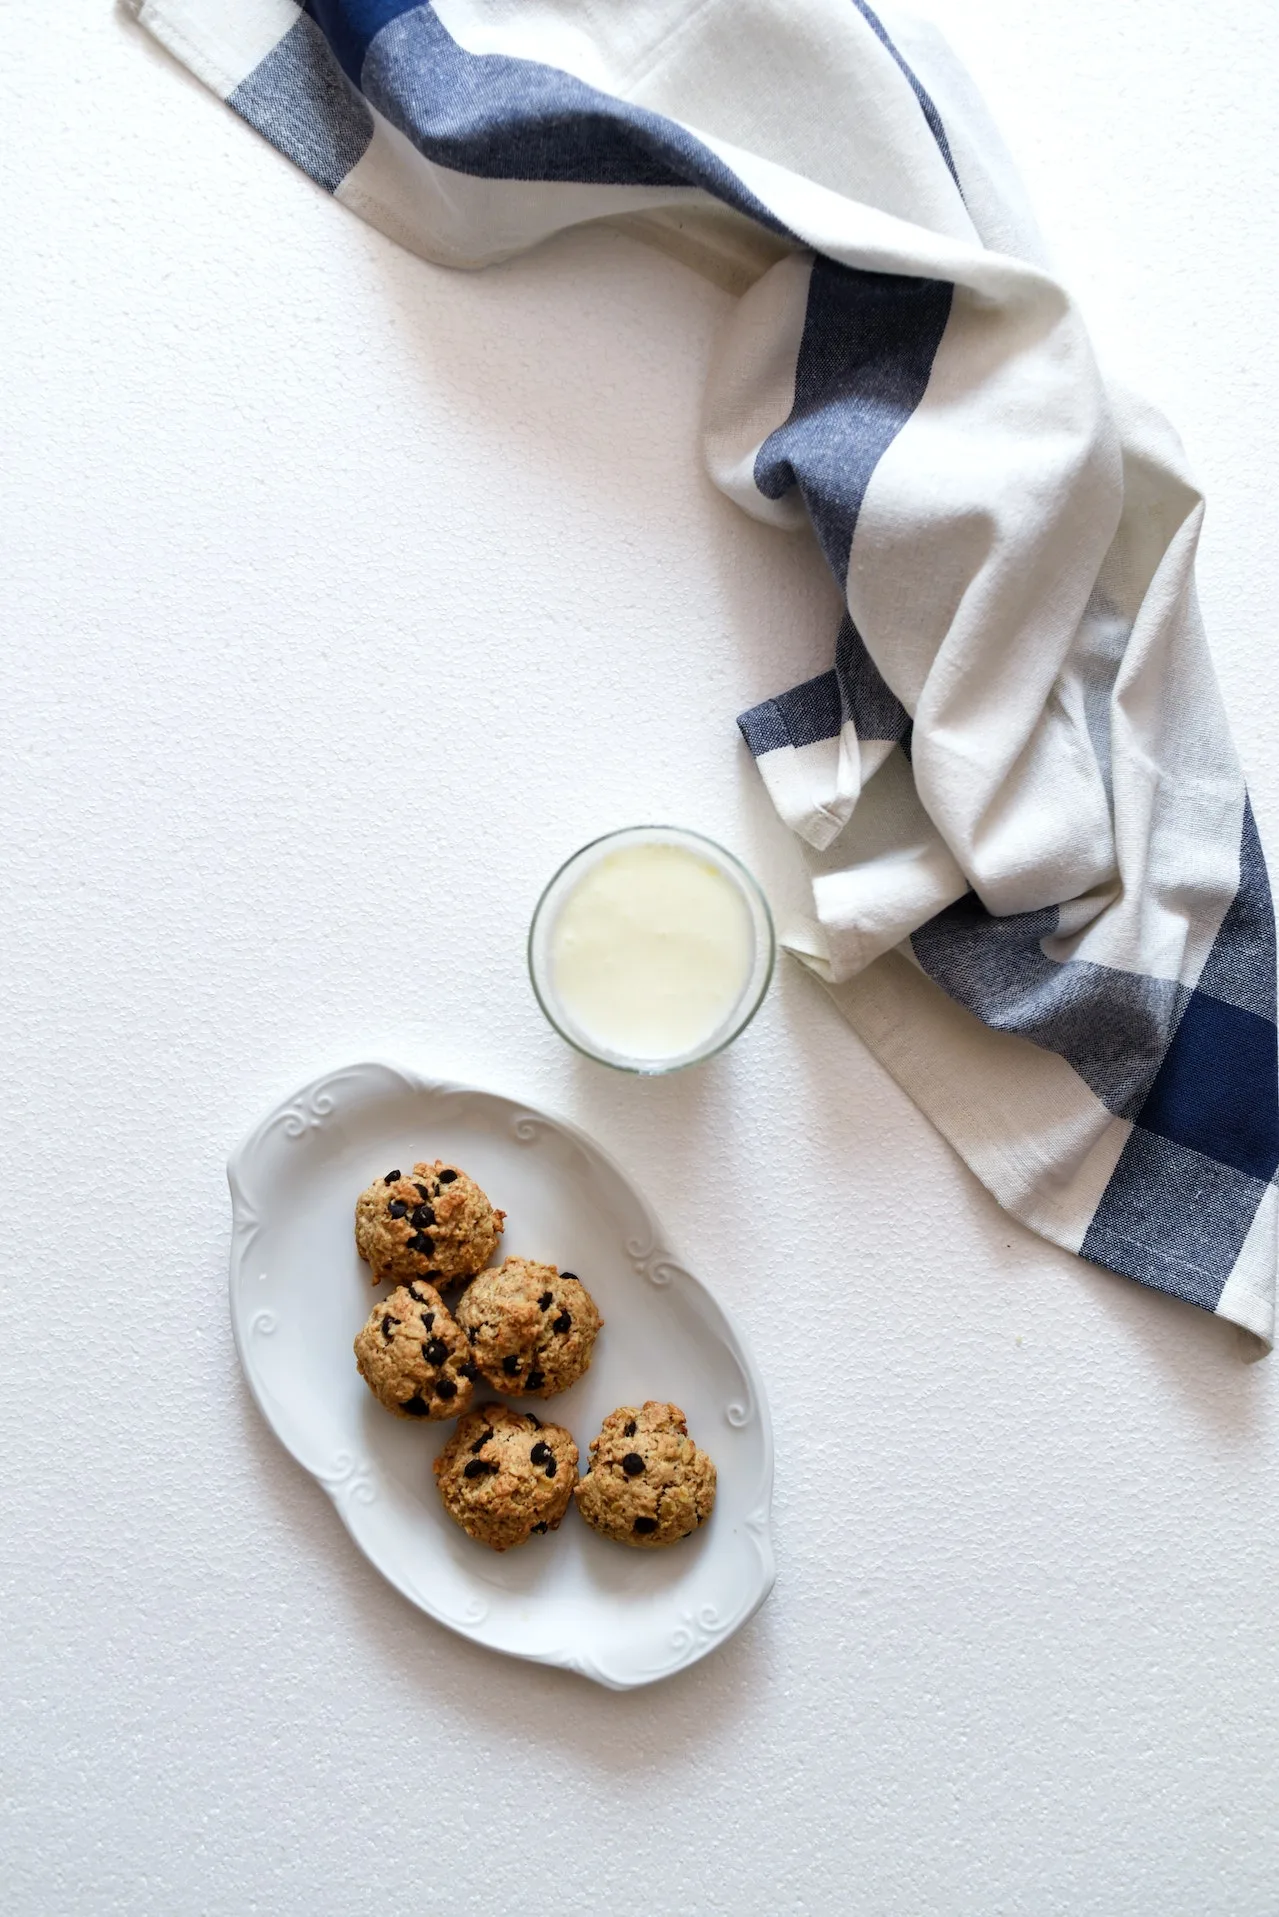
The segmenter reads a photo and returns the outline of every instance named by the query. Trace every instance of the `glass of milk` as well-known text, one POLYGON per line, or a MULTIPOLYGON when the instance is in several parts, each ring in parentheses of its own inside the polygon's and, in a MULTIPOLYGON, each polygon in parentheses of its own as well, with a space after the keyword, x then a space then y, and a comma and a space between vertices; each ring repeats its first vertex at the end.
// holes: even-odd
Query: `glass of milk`
POLYGON ((582 848, 555 874, 540 898, 530 929, 528 956, 533 989, 551 1025, 575 1048, 601 1063, 638 1073, 663 1073, 700 1062, 726 1047, 750 1022, 765 996, 774 966, 775 938, 770 911, 759 885, 735 857, 701 834, 670 826, 637 826, 606 835, 582 848))

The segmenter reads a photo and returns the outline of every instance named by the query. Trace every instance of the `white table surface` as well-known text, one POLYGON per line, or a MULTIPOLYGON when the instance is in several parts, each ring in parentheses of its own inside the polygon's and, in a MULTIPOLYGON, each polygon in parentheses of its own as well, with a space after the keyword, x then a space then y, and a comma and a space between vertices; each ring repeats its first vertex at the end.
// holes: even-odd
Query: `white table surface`
MULTIPOLYGON (((567 1917, 798 1913, 1269 1917, 1276 1907, 1278 1361, 1244 1367, 1229 1329, 1046 1247, 1004 1218, 802 975, 788 969, 748 1039, 717 1064, 669 1083, 634 1083, 576 1061, 543 1026, 523 979, 521 937, 542 877, 584 837, 643 816, 674 817, 723 838, 758 868, 780 906, 803 897, 798 861, 735 737, 734 713, 826 659, 834 596, 810 547, 747 522, 703 478, 694 421, 724 295, 628 239, 585 232, 480 278, 426 268, 327 200, 99 0, 0 0, 3 109, 2 860, 6 1290, 0 1524, 3 1907, 22 1916, 445 1912, 567 1917), (225 1154, 272 1100, 318 1069, 373 1049, 494 1083, 585 1122, 653 1195, 679 1248, 718 1285, 753 1344, 773 1395, 780 1578, 766 1610, 722 1652, 670 1684, 623 1697, 482 1653, 419 1617, 355 1553, 323 1495, 276 1446, 241 1384, 227 1324, 225 1154)), ((1177 420, 1211 501, 1200 574, 1215 656, 1271 854, 1279 848, 1275 535, 1279 218, 1273 118, 1279 19, 1270 1, 934 0, 989 96, 1105 356, 1177 420)))

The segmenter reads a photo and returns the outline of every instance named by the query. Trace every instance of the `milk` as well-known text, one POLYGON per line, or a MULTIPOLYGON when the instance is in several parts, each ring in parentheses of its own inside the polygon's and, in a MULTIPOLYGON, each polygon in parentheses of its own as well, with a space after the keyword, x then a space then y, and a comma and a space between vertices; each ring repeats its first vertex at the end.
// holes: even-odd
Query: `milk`
POLYGON ((622 1058, 644 1063, 675 1059, 704 1045, 730 1017, 750 982, 755 958, 755 938, 750 912, 739 888, 715 863, 680 844, 642 841, 621 847, 591 862, 560 904, 549 937, 550 980, 562 1010, 590 1044, 622 1058))

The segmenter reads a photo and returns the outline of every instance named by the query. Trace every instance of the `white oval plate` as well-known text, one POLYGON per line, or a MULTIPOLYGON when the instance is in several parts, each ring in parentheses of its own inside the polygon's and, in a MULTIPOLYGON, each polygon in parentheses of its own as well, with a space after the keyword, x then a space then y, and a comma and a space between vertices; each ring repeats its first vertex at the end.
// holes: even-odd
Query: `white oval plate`
POLYGON ((773 1450, 767 1408, 756 1369, 717 1301, 665 1248, 657 1218, 614 1163, 577 1128, 495 1094, 426 1080, 386 1063, 360 1063, 316 1080, 271 1112, 228 1164, 234 1219, 230 1282, 232 1324, 244 1371, 259 1407, 286 1449, 324 1486, 356 1543, 389 1581, 430 1616, 494 1650, 580 1672, 613 1689, 631 1688, 674 1674, 721 1644, 761 1606, 775 1579, 769 1524, 773 1450), (500 1556, 473 1542, 445 1516, 430 1466, 453 1426, 396 1420, 374 1400, 357 1373, 351 1343, 377 1296, 352 1241, 357 1192, 388 1169, 437 1155, 462 1163, 509 1216, 500 1253, 530 1256, 576 1272, 595 1296, 605 1321, 590 1371, 570 1392, 526 1407, 571 1429, 583 1456, 609 1410, 650 1398, 677 1402, 718 1469, 717 1507, 704 1530, 664 1552, 637 1552, 602 1541, 570 1509, 560 1530, 500 1556))

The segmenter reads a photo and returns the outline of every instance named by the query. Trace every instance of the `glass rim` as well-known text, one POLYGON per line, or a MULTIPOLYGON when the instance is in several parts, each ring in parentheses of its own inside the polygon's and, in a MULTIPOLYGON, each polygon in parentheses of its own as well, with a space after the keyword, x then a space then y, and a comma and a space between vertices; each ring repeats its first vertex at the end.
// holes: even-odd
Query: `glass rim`
POLYGON ((613 829, 585 842, 560 864, 543 887, 531 916, 526 943, 526 962, 534 996, 549 1025, 572 1049, 593 1062, 638 1077, 658 1077, 684 1070, 718 1056, 749 1027, 765 1001, 776 963, 776 934, 772 912, 762 886, 740 858, 707 834, 671 823, 649 822, 613 829), (766 935, 762 971, 757 986, 743 992, 744 1017, 735 1018, 714 1044, 671 1059, 643 1063, 605 1055, 577 1037, 556 1017, 539 980, 534 946, 547 902, 564 875, 585 856, 611 841, 648 834, 667 834, 708 847, 729 870, 766 935))

